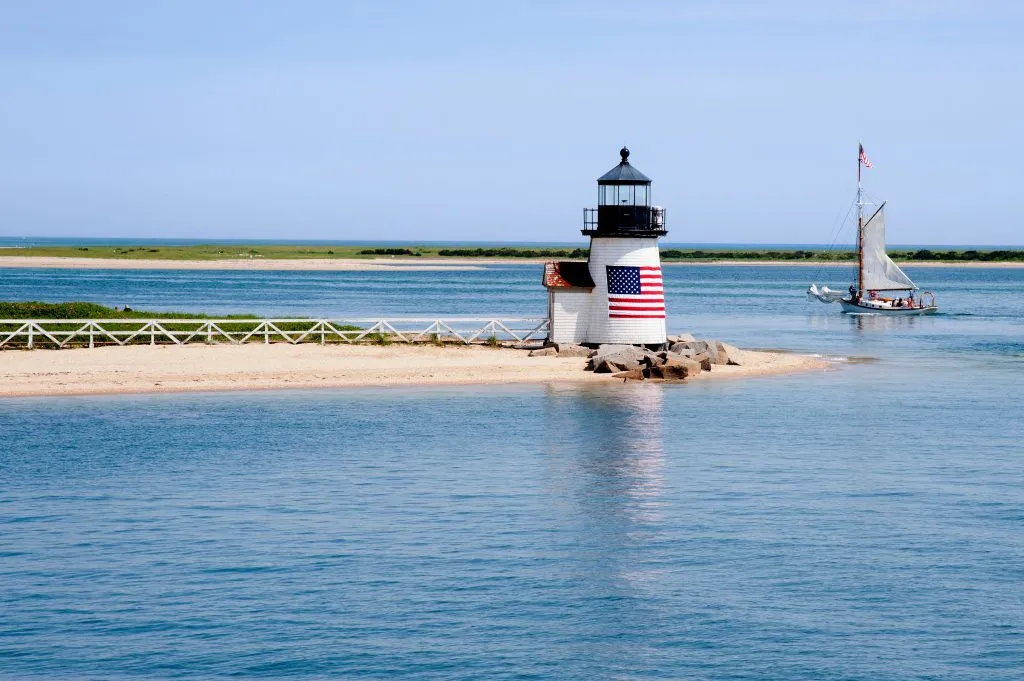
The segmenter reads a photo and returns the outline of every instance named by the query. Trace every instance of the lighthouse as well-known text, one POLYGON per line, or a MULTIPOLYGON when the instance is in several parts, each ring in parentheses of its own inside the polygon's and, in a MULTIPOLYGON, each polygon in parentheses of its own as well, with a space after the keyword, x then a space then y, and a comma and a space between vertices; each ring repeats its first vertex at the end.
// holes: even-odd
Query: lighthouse
POLYGON ((586 263, 569 261, 546 262, 543 277, 548 293, 549 341, 556 343, 658 345, 666 343, 665 300, 657 239, 666 234, 663 208, 651 205, 651 180, 629 163, 630 150, 624 147, 620 151, 620 163, 598 179, 598 208, 585 208, 582 234, 590 237, 589 259, 586 263))

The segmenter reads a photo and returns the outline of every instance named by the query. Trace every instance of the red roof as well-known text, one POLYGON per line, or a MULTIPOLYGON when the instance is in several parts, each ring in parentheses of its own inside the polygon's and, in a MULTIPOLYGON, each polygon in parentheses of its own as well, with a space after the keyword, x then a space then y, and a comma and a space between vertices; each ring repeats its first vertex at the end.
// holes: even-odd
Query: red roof
POLYGON ((590 275, 587 262, 575 261, 561 261, 557 262, 546 262, 544 268, 543 283, 546 288, 578 288, 593 289, 595 285, 590 275))

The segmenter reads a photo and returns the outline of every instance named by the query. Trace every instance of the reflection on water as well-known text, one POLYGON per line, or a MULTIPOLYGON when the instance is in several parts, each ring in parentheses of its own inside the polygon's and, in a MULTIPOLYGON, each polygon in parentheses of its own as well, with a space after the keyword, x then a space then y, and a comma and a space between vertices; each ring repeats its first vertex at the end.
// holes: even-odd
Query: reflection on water
POLYGON ((664 485, 661 473, 664 463, 664 386, 655 384, 624 383, 609 391, 608 386, 548 387, 548 397, 552 398, 548 418, 549 452, 556 457, 570 455, 575 458, 574 467, 587 474, 580 492, 584 500, 598 498, 602 500, 593 510, 599 515, 620 516, 635 522, 655 522, 659 520, 658 500, 664 485), (582 404, 570 406, 567 400, 579 400, 582 404))
POLYGON ((922 324, 927 324, 928 319, 921 316, 893 316, 866 314, 847 315, 851 320, 852 327, 858 331, 866 332, 910 331, 920 328, 922 324))
POLYGON ((564 480, 567 472, 574 485, 569 491, 571 511, 578 519, 578 535, 574 541, 590 556, 591 577, 627 585, 631 589, 656 578, 657 572, 644 564, 642 551, 662 537, 662 525, 665 520, 665 479, 664 404, 665 390, 683 387, 651 384, 624 383, 611 390, 606 386, 548 387, 547 432, 547 451, 552 460, 562 462, 554 474, 564 480))

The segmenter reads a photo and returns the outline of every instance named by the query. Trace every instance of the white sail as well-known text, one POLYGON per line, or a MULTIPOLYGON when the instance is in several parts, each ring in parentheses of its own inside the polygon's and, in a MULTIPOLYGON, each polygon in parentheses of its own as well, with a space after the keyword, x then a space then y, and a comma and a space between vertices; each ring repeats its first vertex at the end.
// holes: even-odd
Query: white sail
POLYGON ((843 294, 840 292, 833 291, 827 286, 823 286, 820 290, 816 285, 812 283, 807 290, 808 299, 817 300, 823 303, 832 303, 837 302, 843 298, 843 294))
POLYGON ((882 290, 905 290, 918 289, 914 283, 888 256, 886 252, 884 211, 885 203, 864 223, 862 230, 863 265, 863 287, 865 291, 882 290))

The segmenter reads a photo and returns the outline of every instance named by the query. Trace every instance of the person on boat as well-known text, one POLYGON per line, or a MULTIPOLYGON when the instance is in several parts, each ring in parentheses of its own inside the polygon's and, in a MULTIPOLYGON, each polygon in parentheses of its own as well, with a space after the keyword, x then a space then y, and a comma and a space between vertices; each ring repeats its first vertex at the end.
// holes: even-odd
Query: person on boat
POLYGON ((908 294, 908 303, 909 307, 915 307, 914 293, 912 289, 908 294))
POLYGON ((851 284, 849 288, 850 298, 853 303, 856 304, 860 302, 860 297, 857 288, 855 284, 851 284))

